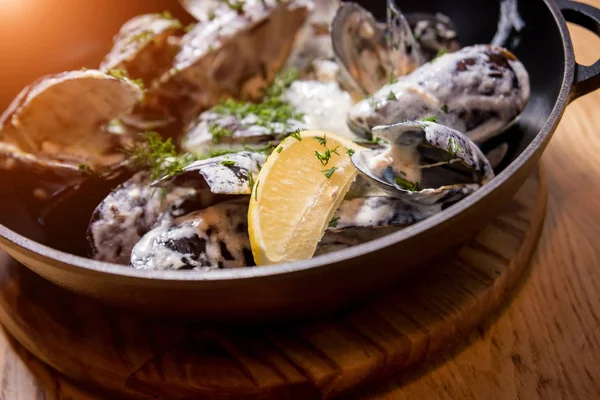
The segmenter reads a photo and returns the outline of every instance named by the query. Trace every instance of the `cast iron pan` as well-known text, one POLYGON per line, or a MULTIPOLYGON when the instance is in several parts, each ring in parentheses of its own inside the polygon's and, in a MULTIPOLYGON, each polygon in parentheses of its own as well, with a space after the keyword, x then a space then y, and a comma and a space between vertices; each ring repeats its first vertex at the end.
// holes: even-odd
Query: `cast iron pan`
MULTIPOLYGON (((160 271, 148 272, 90 260, 55 248, 78 253, 87 219, 100 199, 77 199, 77 205, 66 204, 60 218, 42 230, 28 211, 28 204, 18 197, 19 185, 2 188, 2 205, 0 213, 0 246, 15 258, 44 277, 64 287, 121 307, 132 307, 149 314, 227 319, 262 318, 323 313, 351 303, 394 282, 412 270, 447 254, 466 242, 485 226, 514 195, 537 163, 569 102, 600 87, 600 61, 587 68, 576 63, 565 20, 579 24, 600 35, 600 11, 590 6, 565 0, 519 0, 519 10, 527 25, 516 45, 510 48, 522 60, 530 74, 532 91, 529 103, 518 122, 505 137, 510 137, 510 159, 492 182, 466 199, 427 220, 386 237, 345 250, 305 261, 267 267, 226 270, 203 273, 191 271, 160 271)), ((499 11, 499 2, 475 0, 400 0, 404 12, 443 12, 457 23, 462 44, 489 43, 495 33, 499 11)), ((139 1, 110 2, 115 8, 97 12, 99 21, 119 18, 117 27, 129 17, 147 11, 158 3, 139 1)), ((383 21, 385 9, 385 0, 362 1, 383 21)), ((84 2, 88 8, 97 2, 84 2)), ((176 2, 167 2, 172 9, 176 2)), ((102 40, 110 42, 110 35, 102 40)))

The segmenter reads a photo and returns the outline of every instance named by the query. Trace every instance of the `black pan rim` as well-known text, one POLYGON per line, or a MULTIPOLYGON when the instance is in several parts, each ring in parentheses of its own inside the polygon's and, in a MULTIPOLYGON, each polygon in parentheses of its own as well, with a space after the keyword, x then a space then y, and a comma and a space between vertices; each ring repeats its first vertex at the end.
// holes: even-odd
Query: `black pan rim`
POLYGON ((574 79, 575 58, 572 43, 566 22, 557 4, 552 0, 544 0, 545 5, 549 9, 561 35, 565 60, 564 73, 558 98, 546 122, 532 141, 514 161, 509 165, 488 184, 471 195, 440 213, 416 224, 378 239, 342 250, 305 260, 255 268, 244 268, 210 271, 159 271, 137 270, 126 266, 94 260, 57 250, 25 237, 0 224, 0 241, 10 254, 19 253, 11 247, 16 246, 20 251, 29 253, 32 258, 42 257, 54 261, 52 267, 71 271, 81 269, 79 273, 93 273, 105 276, 110 275, 116 278, 160 282, 174 281, 195 283, 204 282, 234 281, 293 274, 312 269, 345 262, 370 253, 375 252, 421 234, 430 229, 448 222, 462 213, 467 212, 470 207, 477 202, 482 201, 495 190, 502 185, 538 151, 542 150, 546 143, 546 138, 554 132, 568 104, 572 90, 574 79))

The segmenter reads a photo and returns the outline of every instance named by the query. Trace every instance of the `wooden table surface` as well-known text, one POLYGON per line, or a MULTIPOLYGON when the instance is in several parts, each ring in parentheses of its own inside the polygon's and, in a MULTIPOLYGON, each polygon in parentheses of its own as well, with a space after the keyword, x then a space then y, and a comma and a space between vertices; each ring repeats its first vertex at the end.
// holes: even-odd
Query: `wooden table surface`
MULTIPOLYGON (((464 346, 445 355, 437 362, 356 396, 363 399, 600 399, 600 237, 600 91, 577 101, 569 107, 543 158, 548 179, 549 197, 545 227, 529 272, 504 309, 469 339, 464 346)), ((37 393, 38 399, 91 399, 96 397, 84 393, 48 370, 0 333, 0 398, 7 400, 31 399, 31 393, 37 393)), ((600 40, 582 28, 570 27, 579 63, 590 64, 600 56, 600 40)), ((587 0, 591 4, 600 7, 600 0, 587 0)))

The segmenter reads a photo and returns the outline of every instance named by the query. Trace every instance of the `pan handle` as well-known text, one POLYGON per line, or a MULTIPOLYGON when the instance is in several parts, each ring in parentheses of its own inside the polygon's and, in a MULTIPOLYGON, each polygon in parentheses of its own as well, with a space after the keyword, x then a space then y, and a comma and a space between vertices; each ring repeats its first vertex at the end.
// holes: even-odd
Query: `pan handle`
MULTIPOLYGON (((567 21, 579 25, 588 29, 600 37, 600 10, 590 5, 568 0, 555 0, 561 10, 564 17, 567 21)), ((575 63, 575 76, 571 100, 572 101, 580 97, 600 88, 600 59, 590 66, 585 66, 575 63)))

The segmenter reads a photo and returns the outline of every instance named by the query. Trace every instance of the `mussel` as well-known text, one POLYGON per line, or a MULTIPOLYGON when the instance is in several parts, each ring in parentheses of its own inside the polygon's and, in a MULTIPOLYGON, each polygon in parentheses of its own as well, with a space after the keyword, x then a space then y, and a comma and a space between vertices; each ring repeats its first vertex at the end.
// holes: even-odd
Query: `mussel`
POLYGON ((412 71, 424 62, 419 45, 414 36, 408 23, 395 4, 394 0, 388 0, 387 25, 379 23, 371 13, 355 3, 344 3, 339 7, 331 26, 331 33, 333 48, 336 58, 341 67, 341 74, 340 79, 343 83, 356 97, 360 98, 375 92, 385 84, 412 71))
POLYGON ((87 232, 87 236, 90 249, 90 255, 93 259, 127 265, 130 259, 131 250, 144 234, 154 227, 169 225, 173 220, 190 212, 208 207, 219 202, 220 198, 206 189, 171 185, 164 189, 150 187, 151 180, 147 171, 140 171, 131 178, 116 188, 97 206, 92 215, 87 232))
POLYGON ((98 174, 121 163, 126 156, 119 149, 129 142, 127 136, 111 134, 106 128, 110 121, 129 112, 143 95, 139 87, 127 79, 119 79, 96 70, 81 70, 46 76, 32 83, 19 94, 0 118, 0 167, 3 171, 1 177, 20 187, 28 188, 30 197, 33 193, 40 199, 49 198, 55 193, 89 178, 91 173, 98 174))
POLYGON ((455 203, 475 191, 494 177, 494 173, 488 161, 479 148, 463 134, 448 127, 431 122, 419 121, 410 121, 388 126, 380 126, 373 129, 373 134, 389 143, 385 150, 365 150, 352 155, 352 161, 358 170, 390 195, 406 201, 439 211, 455 203))
POLYGON ((348 124, 355 133, 370 138, 372 128, 379 125, 391 125, 407 120, 417 120, 423 118, 431 118, 444 125, 464 133, 473 141, 479 144, 501 132, 519 115, 527 103, 530 93, 529 77, 522 63, 511 53, 503 48, 487 45, 477 45, 464 48, 454 53, 443 55, 422 66, 410 74, 399 78, 397 82, 386 85, 370 97, 357 103, 348 114, 348 124))
POLYGON ((183 138, 182 145, 185 150, 199 154, 208 154, 212 151, 239 150, 250 147, 275 145, 290 134, 298 130, 322 130, 334 132, 350 139, 359 139, 350 130, 345 122, 347 114, 353 104, 350 94, 340 88, 336 81, 324 82, 309 80, 295 80, 285 87, 276 100, 267 98, 261 103, 256 104, 228 101, 201 114, 183 138))
POLYGON ((188 10, 195 9, 194 16, 206 15, 180 40, 180 49, 174 59, 172 67, 155 82, 147 94, 146 104, 149 109, 165 110, 168 114, 177 118, 186 127, 200 112, 217 104, 221 98, 234 98, 248 100, 260 100, 262 91, 284 65, 291 50, 294 37, 305 21, 308 15, 310 3, 304 0, 279 1, 275 0, 250 0, 242 2, 199 1, 187 3, 188 10))
POLYGON ((169 14, 165 13, 140 15, 126 22, 114 38, 114 45, 100 65, 100 70, 107 73, 116 70, 121 70, 126 72, 130 79, 140 79, 146 87, 151 86, 152 82, 170 69, 178 49, 178 36, 183 35, 183 28, 180 22, 169 14))
POLYGON ((174 176, 168 176, 156 181, 151 184, 156 187, 160 186, 165 187, 172 184, 183 187, 208 188, 213 194, 230 195, 239 195, 250 194, 252 189, 253 179, 257 177, 259 172, 266 160, 265 154, 249 151, 240 151, 242 152, 233 153, 202 160, 196 161, 184 167, 182 171, 174 176))
POLYGON ((159 269, 176 270, 189 269, 204 270, 253 266, 254 262, 248 236, 247 215, 248 203, 246 199, 242 201, 236 200, 219 204, 200 211, 194 212, 175 220, 172 224, 157 227, 145 234, 142 238, 134 247, 131 253, 131 267, 138 269, 159 269))

